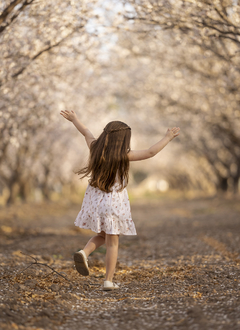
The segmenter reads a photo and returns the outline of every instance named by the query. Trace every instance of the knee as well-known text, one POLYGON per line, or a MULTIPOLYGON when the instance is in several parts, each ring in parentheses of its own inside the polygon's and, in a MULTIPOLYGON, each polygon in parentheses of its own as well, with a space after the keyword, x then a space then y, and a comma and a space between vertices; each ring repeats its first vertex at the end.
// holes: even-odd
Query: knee
POLYGON ((99 233, 98 232, 97 236, 102 237, 104 240, 105 238, 105 232, 103 231, 99 233))
POLYGON ((106 238, 106 245, 109 246, 113 246, 111 247, 115 246, 118 246, 119 242, 119 235, 107 235, 106 238))

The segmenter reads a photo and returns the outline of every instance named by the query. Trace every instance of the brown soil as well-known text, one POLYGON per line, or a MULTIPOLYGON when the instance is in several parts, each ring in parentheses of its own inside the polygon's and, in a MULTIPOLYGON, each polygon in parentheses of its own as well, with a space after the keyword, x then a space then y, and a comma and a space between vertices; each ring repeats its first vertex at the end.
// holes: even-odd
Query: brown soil
POLYGON ((104 261, 105 247, 101 248, 89 258, 91 272, 89 277, 80 276, 74 268, 72 256, 75 251, 83 247, 91 235, 91 232, 79 230, 72 224, 79 209, 78 205, 69 206, 51 203, 40 205, 23 205, 0 209, 1 266, 0 295, 0 329, 134 329, 240 329, 240 200, 211 199, 207 200, 146 202, 132 204, 132 212, 138 233, 137 237, 120 237, 119 260, 115 277, 115 282, 120 284, 120 290, 112 292, 106 292, 102 290, 104 274, 104 261), (39 262, 50 266, 60 274, 54 273, 47 266, 34 264, 25 270, 34 260, 20 252, 36 257, 39 262))

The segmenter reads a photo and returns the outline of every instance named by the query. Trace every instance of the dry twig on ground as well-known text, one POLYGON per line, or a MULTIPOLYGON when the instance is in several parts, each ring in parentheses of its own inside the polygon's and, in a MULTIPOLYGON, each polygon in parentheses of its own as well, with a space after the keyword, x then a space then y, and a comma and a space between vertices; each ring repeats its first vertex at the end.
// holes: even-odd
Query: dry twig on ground
MULTIPOLYGON (((27 256, 33 259, 35 261, 33 262, 21 271, 20 273, 22 273, 32 266, 33 265, 38 265, 45 266, 52 270, 52 272, 57 274, 58 275, 62 277, 71 283, 71 281, 65 276, 58 272, 50 266, 48 264, 42 263, 37 260, 38 259, 34 257, 25 253, 21 252, 22 254, 27 256)), ((50 275, 49 273, 48 275, 50 275)))

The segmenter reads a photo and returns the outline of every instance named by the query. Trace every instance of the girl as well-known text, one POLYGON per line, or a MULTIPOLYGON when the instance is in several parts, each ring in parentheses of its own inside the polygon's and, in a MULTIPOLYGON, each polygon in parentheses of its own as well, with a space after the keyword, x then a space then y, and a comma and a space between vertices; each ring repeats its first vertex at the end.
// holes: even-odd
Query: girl
POLYGON ((85 194, 81 209, 75 221, 75 225, 85 229, 90 229, 98 234, 89 240, 84 249, 74 254, 74 258, 76 269, 80 274, 85 276, 89 275, 88 261, 87 258, 93 251, 105 243, 106 245, 106 257, 105 261, 106 269, 106 274, 103 289, 108 290, 118 289, 120 287, 112 282, 117 260, 118 253, 119 235, 136 235, 136 230, 131 215, 130 206, 126 187, 128 182, 129 162, 147 159, 152 157, 162 150, 173 138, 179 135, 180 128, 176 128, 168 129, 164 138, 148 149, 136 151, 130 149, 131 128, 126 124, 120 121, 113 121, 107 124, 100 136, 96 140, 87 127, 84 126, 77 117, 74 111, 65 110, 60 112, 63 117, 72 122, 79 131, 85 138, 87 144, 90 150, 90 155, 88 165, 77 172, 82 177, 90 176, 89 184, 85 194))

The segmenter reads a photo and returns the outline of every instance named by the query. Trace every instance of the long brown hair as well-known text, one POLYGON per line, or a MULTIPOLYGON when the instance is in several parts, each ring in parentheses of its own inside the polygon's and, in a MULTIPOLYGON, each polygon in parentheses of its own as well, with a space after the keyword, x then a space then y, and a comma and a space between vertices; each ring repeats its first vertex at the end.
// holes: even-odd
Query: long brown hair
POLYGON ((130 150, 131 128, 126 124, 120 121, 113 121, 108 123, 99 137, 91 143, 89 160, 87 166, 77 172, 78 175, 84 175, 80 178, 83 178, 90 175, 90 179, 89 182, 91 186, 96 187, 105 192, 109 193, 117 178, 120 185, 119 191, 121 190, 128 184, 129 162, 127 154, 130 150))

